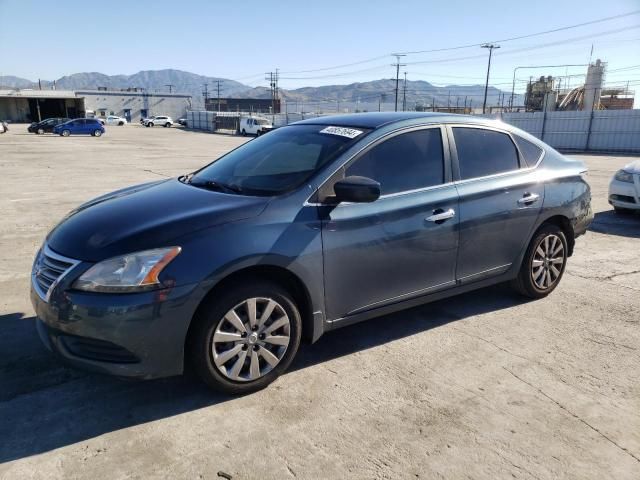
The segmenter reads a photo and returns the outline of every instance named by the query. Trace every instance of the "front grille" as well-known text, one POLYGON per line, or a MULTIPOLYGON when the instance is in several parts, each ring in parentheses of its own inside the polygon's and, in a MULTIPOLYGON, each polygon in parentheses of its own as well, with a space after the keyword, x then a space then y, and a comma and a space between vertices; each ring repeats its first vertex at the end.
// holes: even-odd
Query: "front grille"
POLYGON ((139 359, 132 353, 123 347, 117 345, 107 341, 83 337, 65 335, 61 335, 60 338, 67 349, 72 355, 91 360, 113 363, 138 363, 139 359))
POLYGON ((34 285, 41 297, 47 300, 53 287, 63 276, 67 272, 79 262, 65 257, 53 252, 46 244, 39 253, 34 264, 33 273, 33 279, 34 285))
POLYGON ((630 196, 621 195, 615 194, 613 194, 609 196, 611 200, 624 202, 629 203, 636 203, 635 198, 630 196))

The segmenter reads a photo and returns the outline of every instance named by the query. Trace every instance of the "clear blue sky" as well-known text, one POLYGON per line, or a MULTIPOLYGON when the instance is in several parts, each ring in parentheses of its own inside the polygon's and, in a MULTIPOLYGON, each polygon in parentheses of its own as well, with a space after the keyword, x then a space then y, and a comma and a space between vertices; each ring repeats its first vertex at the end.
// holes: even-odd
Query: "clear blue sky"
MULTIPOLYGON (((65 1, 0 0, 0 75, 14 75, 31 79, 52 79, 75 72, 94 71, 110 74, 131 74, 141 70, 176 68, 200 74, 236 79, 251 85, 265 85, 264 72, 279 68, 282 73, 281 86, 288 89, 308 85, 342 84, 394 76, 391 52, 429 50, 510 38, 640 10, 640 0, 577 1, 566 0, 508 1, 449 0, 433 2, 425 0, 393 1, 273 1, 101 0, 65 1), (294 73, 366 60, 383 56, 374 61, 342 68, 308 73, 294 73)), ((588 62, 592 43, 594 47, 593 58, 601 58, 609 63, 609 84, 629 80, 640 86, 640 68, 618 71, 613 70, 640 64, 640 14, 623 18, 515 41, 504 41, 494 55, 491 83, 508 90, 514 67, 521 65, 583 64, 588 62)), ((475 46, 452 51, 412 54, 404 58, 409 79, 422 79, 437 84, 484 84, 487 51, 475 46)), ((584 67, 566 69, 527 70, 517 75, 524 80, 530 75, 584 73, 584 67)))

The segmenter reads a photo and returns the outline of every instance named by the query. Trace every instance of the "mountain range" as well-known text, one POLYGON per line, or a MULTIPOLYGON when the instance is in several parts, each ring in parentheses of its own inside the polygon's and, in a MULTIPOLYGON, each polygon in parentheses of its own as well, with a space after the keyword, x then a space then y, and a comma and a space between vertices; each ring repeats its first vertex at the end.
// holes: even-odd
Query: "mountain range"
MULTIPOLYGON (((203 93, 206 83, 209 96, 215 98, 217 94, 217 81, 221 82, 221 97, 258 98, 270 98, 272 92, 266 87, 251 87, 234 80, 217 77, 210 77, 173 69, 141 71, 132 75, 108 75, 97 72, 85 72, 64 76, 54 81, 47 80, 38 82, 14 76, 0 76, 0 88, 38 88, 49 89, 54 88, 67 90, 92 89, 103 87, 110 89, 121 89, 133 87, 144 88, 151 92, 172 92, 186 93, 192 96, 194 109, 203 108, 203 93)), ((279 90, 280 96, 286 104, 287 111, 342 111, 346 109, 366 111, 389 108, 395 101, 395 79, 381 79, 372 81, 353 83, 345 85, 332 85, 279 90)), ((484 85, 458 85, 436 86, 426 81, 406 81, 406 109, 429 108, 433 103, 437 106, 481 106, 484 93, 484 85)), ((487 94, 487 105, 507 104, 511 93, 489 86, 487 94)), ((404 81, 400 81, 399 94, 399 106, 402 105, 404 81)), ((522 104, 523 100, 521 95, 516 95, 515 104, 522 104)))

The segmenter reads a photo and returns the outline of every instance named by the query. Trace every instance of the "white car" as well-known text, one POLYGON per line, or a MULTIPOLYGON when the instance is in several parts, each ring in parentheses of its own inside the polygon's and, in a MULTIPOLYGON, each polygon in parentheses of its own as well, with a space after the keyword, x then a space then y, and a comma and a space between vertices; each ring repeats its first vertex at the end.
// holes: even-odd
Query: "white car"
POLYGON ((109 125, 117 125, 122 126, 127 124, 128 123, 126 119, 125 118, 113 115, 109 115, 106 119, 106 124, 109 125))
POLYGON ((614 208, 616 212, 621 213, 633 210, 640 210, 640 160, 628 164, 616 173, 610 183, 609 188, 609 202, 614 208))
POLYGON ((170 127, 173 125, 173 121, 171 117, 167 116, 154 116, 143 120, 143 124, 147 127, 152 127, 155 125, 161 125, 165 127, 170 127))

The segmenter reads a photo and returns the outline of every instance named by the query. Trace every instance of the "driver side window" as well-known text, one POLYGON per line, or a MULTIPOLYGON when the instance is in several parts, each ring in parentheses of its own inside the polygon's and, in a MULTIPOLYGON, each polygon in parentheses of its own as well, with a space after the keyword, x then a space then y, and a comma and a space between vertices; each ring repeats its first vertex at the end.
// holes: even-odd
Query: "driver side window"
POLYGON ((358 159, 346 169, 345 176, 361 176, 370 178, 380 183, 381 187, 381 195, 385 195, 424 188, 442 184, 444 180, 444 159, 441 132, 440 128, 429 128, 397 135, 373 147, 358 159))

